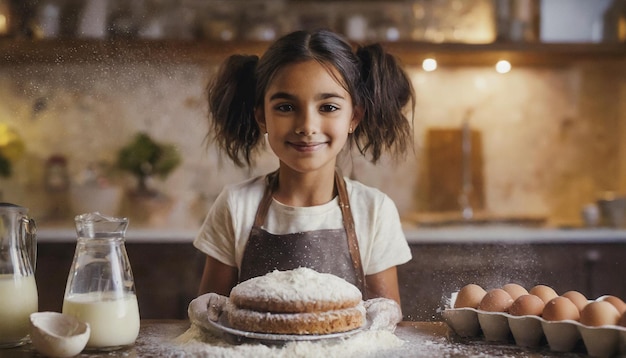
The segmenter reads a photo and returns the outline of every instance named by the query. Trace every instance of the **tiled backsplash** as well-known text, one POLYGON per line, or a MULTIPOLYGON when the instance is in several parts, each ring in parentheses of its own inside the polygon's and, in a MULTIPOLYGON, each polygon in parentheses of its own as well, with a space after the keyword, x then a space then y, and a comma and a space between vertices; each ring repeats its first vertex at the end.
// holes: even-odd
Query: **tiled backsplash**
MULTIPOLYGON (((424 182, 425 174, 424 138, 427 129, 434 127, 460 128, 464 114, 472 108, 471 126, 482 133, 486 209, 494 213, 546 215, 554 223, 579 223, 581 206, 595 200, 600 193, 608 190, 626 192, 626 148, 623 137, 626 132, 626 73, 624 63, 595 62, 563 67, 538 67, 516 68, 504 76, 487 67, 453 67, 426 73, 416 67, 408 67, 417 95, 415 130, 415 151, 398 165, 385 162, 375 167, 356 155, 343 161, 344 173, 382 190, 393 198, 402 214, 428 208, 424 182)), ((114 65, 110 63, 11 65, 0 67, 0 121, 15 127, 26 142, 26 154, 16 163, 14 175, 9 179, 0 179, 4 199, 31 208, 33 215, 46 218, 57 197, 46 191, 43 186, 45 161, 52 153, 67 156, 70 176, 75 179, 92 161, 115 161, 116 152, 139 131, 148 132, 155 140, 176 144, 183 158, 183 164, 165 181, 154 180, 154 185, 174 199, 172 210, 159 224, 177 227, 198 226, 211 201, 224 185, 272 170, 278 164, 270 153, 264 155, 253 170, 237 168, 204 142, 207 129, 205 87, 215 68, 186 64, 160 64, 136 62, 114 65)), ((122 181, 125 187, 132 187, 132 182, 122 181)))

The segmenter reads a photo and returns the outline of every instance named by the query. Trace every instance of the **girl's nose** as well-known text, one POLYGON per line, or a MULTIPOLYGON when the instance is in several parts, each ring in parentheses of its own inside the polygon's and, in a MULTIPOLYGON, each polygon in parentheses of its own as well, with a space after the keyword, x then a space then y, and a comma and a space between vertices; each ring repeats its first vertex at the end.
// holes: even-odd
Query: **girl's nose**
POLYGON ((317 128, 318 124, 317 117, 317 112, 313 110, 306 110, 299 113, 296 120, 296 126, 295 130, 296 134, 301 135, 306 135, 304 136, 311 135, 317 133, 317 128))

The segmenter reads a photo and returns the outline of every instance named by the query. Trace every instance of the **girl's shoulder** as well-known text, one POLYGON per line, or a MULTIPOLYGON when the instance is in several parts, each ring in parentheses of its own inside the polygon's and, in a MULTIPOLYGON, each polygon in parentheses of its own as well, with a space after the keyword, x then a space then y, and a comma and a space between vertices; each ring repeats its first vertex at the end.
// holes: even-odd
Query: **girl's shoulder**
POLYGON ((219 197, 224 200, 232 202, 236 202, 243 199, 248 200, 260 200, 265 188, 265 175, 259 176, 247 179, 240 182, 228 184, 223 187, 219 197))
POLYGON ((242 192, 258 190, 260 188, 265 188, 265 183, 266 177, 265 175, 262 175, 246 179, 240 182, 228 184, 224 186, 224 191, 235 192, 242 192))
POLYGON ((397 220, 398 216, 398 212, 394 202, 389 196, 380 190, 357 181, 345 178, 347 191, 348 191, 351 209, 356 221, 367 222, 371 223, 385 221, 391 222, 397 220))
POLYGON ((358 181, 344 177, 346 184, 347 189, 351 200, 354 198, 356 198, 370 202, 381 202, 386 201, 390 199, 385 193, 378 189, 374 187, 369 186, 358 181))

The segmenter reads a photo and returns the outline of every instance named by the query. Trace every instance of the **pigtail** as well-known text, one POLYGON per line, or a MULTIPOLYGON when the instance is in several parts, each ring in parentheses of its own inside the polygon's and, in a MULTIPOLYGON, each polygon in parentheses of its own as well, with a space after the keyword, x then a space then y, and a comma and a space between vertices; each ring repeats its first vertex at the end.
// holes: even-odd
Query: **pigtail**
POLYGON ((357 48, 356 53, 361 62, 361 92, 363 100, 364 116, 354 133, 354 139, 361 153, 371 152, 371 162, 376 163, 383 151, 388 151, 396 157, 405 152, 409 148, 412 137, 411 124, 413 120, 413 110, 415 103, 415 97, 410 80, 392 55, 385 52, 378 43, 364 47, 357 48), (407 119, 403 111, 410 100, 411 121, 407 119))
POLYGON ((238 166, 251 165, 253 153, 261 142, 262 136, 260 129, 255 120, 254 113, 255 88, 256 86, 255 71, 258 61, 258 56, 232 55, 225 61, 208 87, 208 99, 212 139, 238 166))

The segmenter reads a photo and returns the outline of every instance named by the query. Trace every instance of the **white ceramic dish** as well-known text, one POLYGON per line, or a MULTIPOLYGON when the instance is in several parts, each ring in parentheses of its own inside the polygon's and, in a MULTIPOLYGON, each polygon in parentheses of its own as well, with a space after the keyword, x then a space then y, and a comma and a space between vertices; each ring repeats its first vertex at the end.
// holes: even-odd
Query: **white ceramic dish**
POLYGON ((37 312, 30 315, 30 334, 32 343, 37 351, 45 356, 54 357, 71 357, 80 353, 85 347, 90 336, 90 329, 89 324, 80 321, 74 317, 56 312, 37 312))

